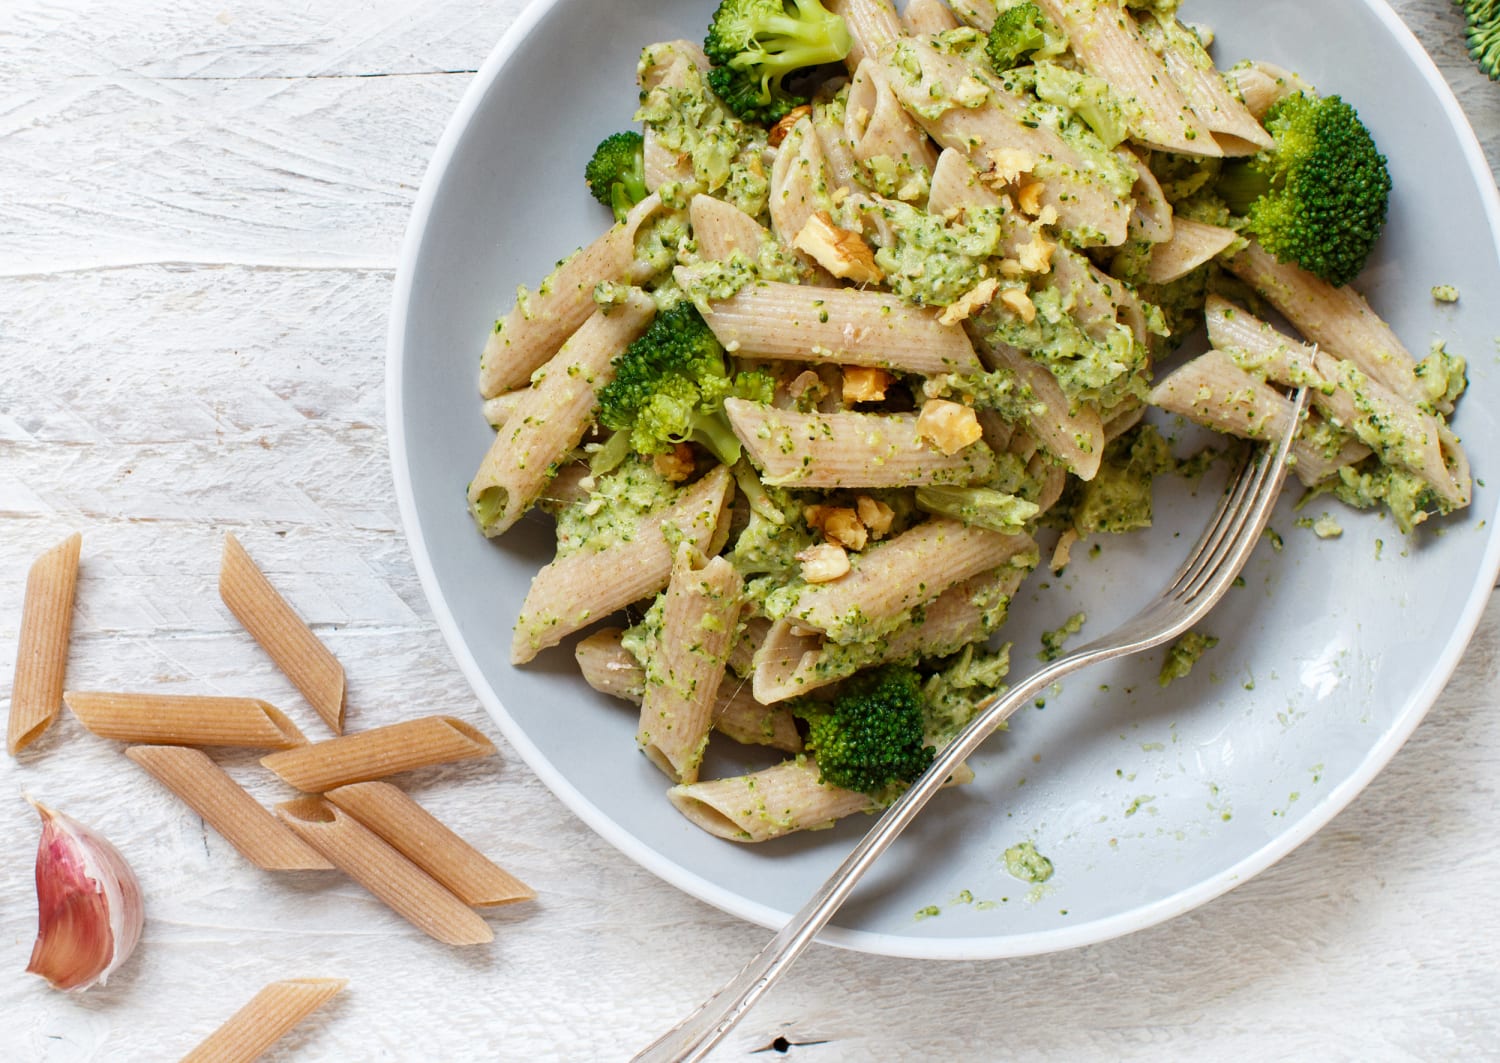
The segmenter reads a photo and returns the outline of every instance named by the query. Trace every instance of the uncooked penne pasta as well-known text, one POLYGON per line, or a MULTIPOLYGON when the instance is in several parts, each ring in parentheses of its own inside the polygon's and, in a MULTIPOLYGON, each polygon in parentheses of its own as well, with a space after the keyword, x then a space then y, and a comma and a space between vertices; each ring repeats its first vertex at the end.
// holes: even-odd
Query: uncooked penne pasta
MULTIPOLYGON (((802 751, 803 745, 792 715, 784 707, 764 705, 755 700, 748 682, 727 674, 719 686, 713 711, 713 728, 732 740, 747 745, 763 745, 794 753, 802 751)), ((645 670, 621 644, 621 629, 603 629, 578 642, 575 654, 582 676, 594 689, 613 697, 640 704, 645 686, 645 670)))
POLYGON ((328 870, 333 866, 252 797, 203 751, 180 746, 136 745, 125 749, 125 754, 175 794, 238 851, 258 867, 267 870, 328 870))
POLYGON ((410 770, 493 754, 496 748, 489 739, 472 726, 451 716, 431 716, 408 720, 275 753, 261 758, 261 763, 296 788, 312 794, 350 783, 367 781, 410 770))
POLYGON ((347 875, 412 924, 439 941, 453 945, 478 945, 494 940, 489 925, 444 886, 351 815, 321 797, 305 797, 277 805, 277 813, 288 826, 347 875))
POLYGON ((34 560, 28 574, 14 675, 7 735, 7 748, 13 756, 41 735, 57 717, 62 705, 71 636, 82 534, 75 533, 34 560))
POLYGON ((843 18, 854 45, 845 60, 846 67, 852 72, 868 57, 877 56, 887 44, 905 35, 905 30, 891 0, 826 0, 825 6, 831 12, 843 18))
POLYGON ((660 591, 668 581, 673 555, 661 529, 670 523, 697 549, 710 556, 718 553, 728 533, 727 513, 733 496, 733 479, 728 469, 720 466, 689 487, 669 510, 643 520, 631 541, 601 552, 584 549, 555 560, 540 570, 533 580, 515 626, 511 652, 512 664, 524 663, 576 631, 636 601, 660 591))
POLYGON ((661 209, 661 199, 653 193, 631 210, 624 221, 613 226, 605 235, 561 264, 536 292, 522 292, 509 316, 497 322, 482 353, 479 388, 485 399, 526 385, 535 370, 546 363, 596 309, 593 294, 600 281, 640 281, 646 278, 632 275, 631 267, 635 260, 635 239, 640 227, 661 209))
POLYGON ((848 411, 825 414, 781 410, 731 398, 724 409, 751 462, 760 470, 765 484, 803 488, 879 488, 936 485, 967 485, 987 481, 995 470, 995 455, 984 442, 976 442, 951 455, 944 453, 920 434, 918 414, 870 414, 848 411))
POLYGON ((489 859, 397 787, 379 780, 338 787, 325 794, 326 799, 356 818, 468 905, 479 907, 499 906, 535 899, 534 891, 489 859))
POLYGON ((1172 237, 1166 242, 1155 244, 1146 275, 1148 281, 1153 284, 1165 284, 1180 278, 1212 260, 1232 246, 1240 235, 1230 229, 1177 217, 1174 222, 1172 237))
POLYGON ((63 695, 67 705, 89 731, 105 738, 134 743, 197 746, 222 746, 269 749, 287 749, 306 744, 306 738, 289 718, 266 702, 253 698, 69 691, 63 695))
POLYGON ((637 734, 637 746, 675 783, 695 781, 710 731, 717 693, 724 678, 727 658, 743 603, 743 579, 727 560, 719 556, 706 561, 688 544, 681 544, 676 551, 662 610, 660 629, 649 641, 646 679, 637 734))
POLYGON ((514 525, 542 493, 559 461, 579 444, 587 430, 598 392, 614 379, 614 358, 644 332, 655 314, 655 302, 644 292, 635 290, 619 305, 595 311, 535 375, 513 417, 499 430, 466 492, 471 512, 485 536, 496 537, 514 525))
POLYGON ((1293 264, 1282 263, 1252 240, 1247 248, 1228 260, 1228 268, 1268 300, 1307 340, 1339 358, 1349 360, 1388 389, 1411 403, 1422 403, 1427 397, 1414 374, 1415 360, 1388 325, 1374 312, 1364 298, 1350 286, 1336 288, 1293 264))
POLYGON ((1144 37, 1132 14, 1120 0, 1037 0, 1042 11, 1067 32, 1072 51, 1087 72, 1103 78, 1129 105, 1131 131, 1136 139, 1182 154, 1216 157, 1223 155, 1208 126, 1193 110, 1186 96, 1172 79, 1163 60, 1144 37))
POLYGON ((262 989, 243 1007, 183 1058, 182 1063, 249 1063, 260 1058, 277 1041, 344 988, 347 980, 312 978, 273 982, 262 989))
POLYGON ((345 678, 342 666, 266 578, 232 533, 226 535, 218 583, 221 599, 335 733, 342 733, 345 705, 345 678))
POLYGON ((969 340, 960 327, 941 325, 937 309, 916 307, 893 294, 853 289, 824 289, 784 283, 758 283, 712 305, 704 319, 721 343, 730 351, 747 356, 808 362, 865 365, 923 374, 978 372, 980 365, 969 340))

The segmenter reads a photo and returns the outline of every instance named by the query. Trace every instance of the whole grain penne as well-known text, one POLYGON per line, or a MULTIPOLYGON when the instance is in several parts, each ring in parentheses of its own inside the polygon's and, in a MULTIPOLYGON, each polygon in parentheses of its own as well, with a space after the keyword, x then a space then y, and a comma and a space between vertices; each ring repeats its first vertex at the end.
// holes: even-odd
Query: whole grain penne
MULTIPOLYGON (((854 71, 846 107, 846 133, 855 157, 874 175, 882 158, 894 169, 892 181, 907 182, 917 178, 917 187, 924 190, 937 163, 938 152, 919 125, 905 109, 891 87, 884 67, 874 58, 862 61, 854 71)), ((897 186, 883 192, 908 201, 925 201, 925 194, 906 194, 897 186)))
POLYGON ((89 731, 105 738, 134 743, 197 746, 221 746, 286 750, 306 743, 306 738, 287 716, 266 702, 251 698, 69 691, 63 695, 67 705, 89 731))
POLYGON ((937 309, 916 307, 893 294, 854 289, 828 289, 765 281, 743 289, 729 299, 713 303, 704 319, 719 340, 729 351, 762 358, 871 366, 923 374, 974 372, 980 367, 971 343, 960 327, 940 324, 937 309))
POLYGON ((737 250, 754 262, 764 242, 774 240, 772 233, 737 207, 723 200, 704 194, 693 196, 689 209, 690 222, 699 253, 705 261, 721 262, 728 260, 737 250))
POLYGON ((1031 390, 1035 400, 1024 423, 1041 446, 1060 460, 1082 480, 1093 480, 1100 466, 1105 443, 1101 418, 1097 410, 1085 404, 1072 405, 1053 375, 1047 368, 1033 361, 1019 350, 1002 343, 984 345, 983 355, 992 368, 1002 368, 1012 373, 1031 390))
POLYGON ((326 799, 356 818, 471 907, 494 907, 533 899, 536 893, 468 843, 399 788, 379 780, 337 787, 326 794, 326 799))
POLYGON ((351 815, 321 797, 305 797, 277 805, 277 813, 288 826, 347 875, 412 924, 438 940, 451 945, 476 945, 494 940, 489 925, 444 886, 351 815))
POLYGON ((949 5, 956 16, 964 23, 987 32, 992 28, 997 17, 996 0, 950 0, 949 5))
POLYGON ((483 412, 487 422, 494 428, 498 430, 509 420, 516 408, 526 401, 528 388, 520 388, 513 391, 506 392, 486 400, 483 404, 483 412))
POLYGON ((1132 189, 1133 207, 1130 224, 1130 235, 1151 244, 1159 244, 1170 240, 1174 234, 1176 221, 1172 205, 1167 199, 1159 180, 1138 154, 1127 145, 1122 144, 1116 147, 1116 153, 1133 167, 1136 173, 1136 181, 1132 189))
MULTIPOLYGON (((719 685, 713 711, 713 728, 734 741, 748 745, 763 745, 793 753, 801 752, 803 745, 793 718, 786 708, 761 704, 755 700, 748 681, 727 674, 719 685)), ((621 644, 622 631, 613 628, 601 630, 580 641, 575 648, 575 656, 584 678, 594 689, 613 697, 640 704, 645 686, 645 670, 621 644)))
POLYGON ((827 9, 843 18, 854 44, 845 60, 846 67, 852 72, 867 58, 877 55, 891 42, 905 35, 905 30, 891 0, 825 0, 827 9))
POLYGON ((845 110, 842 99, 837 96, 829 97, 825 93, 814 99, 812 114, 814 131, 819 141, 831 178, 830 190, 846 189, 851 190, 855 188, 860 167, 853 154, 844 129, 845 110))
POLYGON ((267 870, 328 870, 333 866, 252 797, 203 751, 182 746, 136 745, 125 749, 126 755, 174 793, 238 851, 258 867, 267 870))
POLYGON ((1349 285, 1337 288, 1295 265, 1282 263, 1252 240, 1246 248, 1227 261, 1228 268, 1268 300, 1307 340, 1335 356, 1350 361, 1394 393, 1413 403, 1421 403, 1427 398, 1414 373, 1415 360, 1388 325, 1373 310, 1365 299, 1349 285))
POLYGON ((1226 155, 1251 154, 1274 147, 1275 141, 1240 98, 1230 90, 1223 74, 1219 72, 1196 33, 1180 23, 1171 12, 1147 11, 1140 16, 1138 24, 1143 39, 1160 55, 1173 82, 1182 93, 1194 113, 1212 133, 1226 155))
POLYGON ((343 667, 265 577, 232 533, 226 535, 219 576, 220 598, 335 733, 341 733, 345 708, 345 679, 343 667))
POLYGON ((82 534, 75 533, 37 558, 28 572, 7 729, 7 748, 13 756, 41 735, 57 717, 62 705, 71 636, 82 534))
POLYGON ((344 988, 347 980, 311 978, 279 981, 269 984, 182 1059, 182 1063, 250 1063, 259 1058, 287 1033, 344 988))
POLYGON ((479 388, 484 399, 525 386, 534 371, 547 362, 582 323, 596 310, 593 293, 600 281, 641 281, 646 278, 632 274, 636 236, 641 226, 661 209, 661 199, 653 193, 631 210, 624 221, 615 225, 595 242, 562 263, 535 292, 522 292, 513 310, 495 325, 482 353, 479 388))
POLYGON ((717 694, 725 675, 726 662, 743 603, 743 580, 726 558, 716 557, 705 561, 689 544, 682 544, 676 551, 662 609, 660 629, 647 639, 646 679, 637 734, 637 745, 674 783, 695 781, 711 727, 717 694))
POLYGON ((1136 139, 1182 154, 1216 157, 1223 155, 1208 126, 1194 111, 1188 99, 1169 74, 1164 60, 1144 37, 1133 15, 1120 0, 1037 0, 1042 11, 1068 33, 1071 50, 1088 73, 1104 78, 1130 105, 1130 130, 1136 139))
POLYGON ((309 793, 320 793, 341 785, 382 778, 395 773, 494 754, 494 744, 474 727, 451 716, 429 716, 409 720, 290 749, 261 757, 261 763, 294 787, 309 793))
POLYGON ((693 824, 721 839, 745 842, 762 842, 801 830, 825 828, 854 813, 873 811, 880 806, 868 795, 820 783, 816 763, 810 758, 799 758, 747 775, 674 786, 666 793, 673 806, 693 824))
POLYGON ((725 403, 725 411, 751 462, 760 470, 765 484, 803 488, 883 488, 942 484, 967 485, 989 480, 995 469, 995 455, 983 441, 974 443, 953 454, 946 454, 922 436, 916 414, 870 414, 846 411, 824 414, 782 410, 732 398, 725 403))
POLYGON ((958 28, 960 22, 956 15, 940 0, 909 0, 901 14, 901 20, 907 34, 920 36, 929 35, 958 28))
POLYGON ((1313 86, 1298 75, 1276 65, 1260 61, 1255 61, 1244 65, 1238 65, 1224 72, 1225 78, 1239 95, 1254 118, 1262 122, 1270 108, 1282 99, 1300 92, 1315 92, 1313 86))
POLYGON ((1174 222, 1172 238, 1154 246, 1146 275, 1151 284, 1165 284, 1180 278, 1217 257, 1232 246, 1239 238, 1239 234, 1231 229, 1177 217, 1174 222))
POLYGON ((821 142, 814 129, 811 115, 797 121, 787 133, 772 165, 768 206, 772 228, 776 238, 793 252, 806 268, 810 284, 820 287, 838 287, 837 280, 810 255, 794 246, 798 237, 813 215, 831 210, 833 203, 831 196, 833 179, 821 142))
POLYGON ((944 657, 986 638, 1004 622, 1010 600, 1040 556, 1034 548, 991 571, 970 578, 942 592, 923 608, 922 621, 897 628, 887 639, 843 645, 831 644, 822 634, 785 619, 774 623, 757 657, 753 679, 755 699, 771 705, 826 686, 869 666, 913 661, 923 657, 944 657))
MULTIPOLYGON (((695 68, 700 74, 708 70, 708 61, 698 46, 685 39, 647 50, 654 55, 670 55, 672 61, 641 63, 638 72, 638 79, 643 95, 660 86, 672 89, 681 89, 696 81, 690 74, 695 68)), ((691 181, 694 175, 691 157, 664 146, 658 130, 648 124, 644 131, 643 160, 646 189, 653 193, 665 183, 691 181)))
POLYGON ((588 428, 598 391, 614 379, 614 358, 644 332, 655 314, 655 303, 647 293, 635 289, 621 304, 594 312, 535 375, 511 419, 498 432, 466 492, 471 512, 484 535, 494 537, 511 528, 540 496, 562 458, 578 445, 588 428))
POLYGON ((836 582, 803 585, 784 618, 803 627, 819 630, 834 642, 849 643, 883 635, 913 607, 932 601, 946 589, 970 577, 1008 563, 1013 557, 1035 551, 1034 541, 1025 534, 1006 535, 945 518, 933 518, 851 556, 851 571, 836 582))
POLYGON ((627 605, 660 591, 668 582, 673 556, 662 529, 669 523, 701 552, 713 556, 722 546, 728 533, 727 513, 733 497, 733 479, 728 469, 720 465, 683 492, 673 507, 642 520, 631 540, 601 552, 585 549, 557 559, 542 568, 533 579, 515 626, 511 652, 512 663, 522 664, 569 635, 627 605))

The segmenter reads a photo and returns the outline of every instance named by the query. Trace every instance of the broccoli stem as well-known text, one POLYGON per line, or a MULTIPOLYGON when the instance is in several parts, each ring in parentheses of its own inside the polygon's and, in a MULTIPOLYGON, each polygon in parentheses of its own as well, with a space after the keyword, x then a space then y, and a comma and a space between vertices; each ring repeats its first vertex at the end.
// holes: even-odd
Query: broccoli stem
POLYGON ((732 428, 726 414, 720 411, 712 414, 702 414, 695 419, 690 439, 708 449, 720 462, 727 466, 734 466, 742 454, 742 444, 732 428))

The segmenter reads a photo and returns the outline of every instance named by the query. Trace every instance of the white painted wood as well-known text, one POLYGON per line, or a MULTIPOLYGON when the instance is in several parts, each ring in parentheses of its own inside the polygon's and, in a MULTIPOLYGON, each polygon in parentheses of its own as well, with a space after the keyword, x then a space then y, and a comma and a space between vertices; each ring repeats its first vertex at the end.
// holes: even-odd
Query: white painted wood
MULTIPOLYGON (((74 527, 86 536, 71 684, 253 694, 281 704, 312 734, 322 725, 217 601, 214 570, 222 531, 233 529, 347 664, 352 725, 387 723, 419 711, 455 713, 492 733, 427 615, 394 510, 383 428, 382 361, 386 313, 400 236, 431 147, 482 56, 521 7, 519 0, 213 0, 10 0, 0 7, 0 675, 9 675, 27 561, 74 527)), ((56 1062, 174 1059, 268 980, 295 975, 348 976, 349 990, 269 1057, 275 1060, 622 1059, 740 965, 764 935, 670 889, 607 847, 562 808, 513 754, 418 775, 412 791, 540 891, 538 903, 490 915, 498 941, 464 952, 432 944, 336 875, 271 876, 253 869, 118 752, 67 717, 29 754, 0 768, 0 1059, 56 1062), (109 987, 69 998, 22 974, 34 932, 31 866, 37 831, 22 789, 102 829, 134 862, 150 899, 146 939, 109 987)), ((718 1055, 743 1060, 778 1037, 819 1042, 786 1053, 812 1063, 877 1059, 1426 1059, 1488 1057, 1500 1041, 1500 852, 1492 842, 1500 748, 1496 687, 1500 608, 1492 606, 1458 675, 1406 749, 1346 813, 1272 871, 1191 915, 1120 941, 1032 961, 932 964, 814 949, 718 1055)), ((1500 91, 1468 65, 1448 0, 1400 0, 1397 5, 1438 58, 1482 133, 1492 161, 1500 159, 1500 91)), ((287 793, 243 754, 230 769, 267 802, 287 793)))

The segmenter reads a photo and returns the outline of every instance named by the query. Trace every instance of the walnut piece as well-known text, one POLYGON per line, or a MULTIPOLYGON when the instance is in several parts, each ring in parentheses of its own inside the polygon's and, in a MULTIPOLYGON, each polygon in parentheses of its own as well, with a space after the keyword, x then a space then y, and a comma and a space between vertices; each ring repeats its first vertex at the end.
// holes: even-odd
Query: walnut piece
POLYGON ((940 324, 947 326, 955 325, 971 316, 993 300, 999 288, 999 281, 992 277, 984 280, 945 309, 939 319, 940 324))
POLYGON ((692 448, 686 443, 675 444, 671 450, 653 456, 653 466, 656 472, 671 482, 680 482, 689 478, 696 467, 692 448))
POLYGON ((881 401, 885 399, 887 389, 891 384, 893 379, 890 373, 878 367, 854 366, 844 366, 843 370, 842 385, 842 397, 846 404, 881 401))
POLYGON ((879 540, 889 533, 894 519, 894 512, 890 505, 866 495, 856 496, 856 509, 859 517, 873 539, 879 540))
POLYGON ((982 438, 982 430, 974 410, 968 406, 942 399, 929 399, 923 406, 917 422, 918 431, 922 438, 931 442, 947 455, 954 455, 982 438))
POLYGON ((798 122, 804 117, 811 115, 812 110, 810 105, 802 105, 792 109, 770 129, 768 136, 768 142, 770 146, 775 147, 780 146, 798 122))
POLYGON ((822 532, 826 540, 854 551, 864 550, 869 538, 868 532, 854 508, 823 505, 805 507, 804 516, 809 526, 822 532))
POLYGON ((874 261, 874 253, 859 233, 836 227, 827 211, 819 211, 810 217, 793 242, 794 247, 810 256, 833 276, 861 283, 879 283, 885 276, 874 261))
POLYGON ((1008 289, 1000 295, 999 302, 1021 318, 1023 322, 1029 324, 1035 320, 1037 313, 1035 305, 1025 291, 1018 289, 1008 289))
POLYGON ((847 553, 841 546, 827 542, 810 547, 794 556, 800 561, 803 579, 809 583, 823 583, 835 581, 848 573, 851 567, 847 553))
POLYGON ((1030 173, 1035 169, 1036 161, 1032 153, 1024 149, 1010 148, 1000 148, 988 152, 987 156, 994 167, 990 174, 991 181, 998 184, 1009 184, 1016 181, 1021 175, 1030 173))

